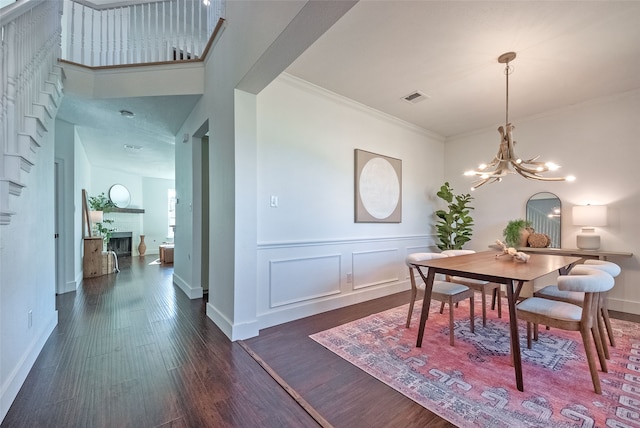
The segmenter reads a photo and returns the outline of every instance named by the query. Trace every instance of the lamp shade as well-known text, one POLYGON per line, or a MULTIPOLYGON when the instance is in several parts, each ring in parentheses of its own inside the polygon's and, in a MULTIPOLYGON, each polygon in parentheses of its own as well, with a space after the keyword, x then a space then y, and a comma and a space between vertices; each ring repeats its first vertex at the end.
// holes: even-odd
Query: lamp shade
POLYGON ((572 211, 573 225, 580 226, 589 226, 593 227, 598 226, 607 226, 607 206, 603 205, 586 205, 584 206, 574 206, 572 211))
POLYGON ((103 221, 103 211, 89 211, 89 216, 90 222, 92 226, 96 224, 97 223, 102 223, 103 221))

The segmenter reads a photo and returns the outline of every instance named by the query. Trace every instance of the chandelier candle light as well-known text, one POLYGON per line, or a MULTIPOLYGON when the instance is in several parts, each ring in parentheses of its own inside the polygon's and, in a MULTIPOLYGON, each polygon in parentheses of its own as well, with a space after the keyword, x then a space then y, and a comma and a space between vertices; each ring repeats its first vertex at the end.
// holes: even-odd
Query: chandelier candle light
POLYGON ((576 179, 573 176, 561 177, 546 177, 539 174, 557 170, 559 166, 551 162, 545 162, 537 161, 539 156, 527 160, 523 160, 516 156, 514 148, 516 143, 512 138, 512 132, 514 127, 509 121, 508 113, 509 99, 509 75, 514 69, 508 64, 516 58, 516 52, 508 52, 503 54, 498 58, 498 62, 505 65, 506 87, 506 112, 505 125, 498 128, 501 138, 499 150, 494 159, 488 164, 483 164, 479 165, 478 169, 465 172, 465 176, 476 176, 480 179, 474 183, 471 190, 474 190, 486 183, 500 181, 508 174, 518 173, 525 178, 546 181, 572 181, 576 179))

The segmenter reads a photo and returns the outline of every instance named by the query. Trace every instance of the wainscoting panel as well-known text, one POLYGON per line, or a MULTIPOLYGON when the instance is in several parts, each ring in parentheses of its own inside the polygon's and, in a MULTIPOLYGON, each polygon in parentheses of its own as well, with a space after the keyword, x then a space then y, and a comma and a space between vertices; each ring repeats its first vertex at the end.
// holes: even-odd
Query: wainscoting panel
POLYGON ((352 256, 353 276, 353 289, 355 290, 370 287, 381 284, 394 282, 399 280, 398 269, 398 262, 400 252, 398 248, 393 248, 389 249, 383 249, 359 252, 354 252, 352 256))
POLYGON ((270 261, 269 273, 270 297, 270 307, 273 308, 302 301, 340 293, 341 256, 336 254, 316 257, 296 258, 270 261))
POLYGON ((318 313, 404 291, 409 290, 408 270, 405 264, 405 255, 416 252, 423 252, 435 247, 432 235, 415 235, 366 238, 351 238, 316 241, 266 242, 258 244, 256 299, 256 312, 260 329, 318 313))

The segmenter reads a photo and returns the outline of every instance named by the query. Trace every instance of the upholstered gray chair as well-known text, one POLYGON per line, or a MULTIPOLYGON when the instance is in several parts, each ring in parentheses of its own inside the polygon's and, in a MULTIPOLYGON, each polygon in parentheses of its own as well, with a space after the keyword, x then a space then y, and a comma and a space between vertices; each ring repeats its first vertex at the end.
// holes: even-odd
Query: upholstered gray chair
MULTIPOLYGON (((442 302, 440 312, 442 315, 444 303, 448 303, 449 307, 449 327, 450 345, 454 347, 454 304, 468 298, 470 299, 470 330, 474 333, 474 292, 468 287, 464 285, 440 280, 434 280, 431 297, 434 300, 442 302)), ((441 253, 414 253, 407 256, 406 261, 410 273, 411 291, 411 299, 407 318, 406 327, 409 328, 415 301, 419 290, 424 291, 425 285, 421 277, 417 280, 412 263, 439 258, 446 258, 447 256, 441 253)))
MULTIPOLYGON (((501 318, 502 312, 502 308, 500 294, 500 284, 486 281, 454 276, 447 276, 447 281, 457 283, 468 286, 470 288, 481 293, 483 326, 486 326, 486 298, 487 292, 491 293, 493 301, 492 308, 495 304, 497 299, 498 317, 501 318)), ((441 253, 451 257, 462 255, 476 253, 472 250, 446 250, 441 253)))
MULTIPOLYGON (((608 310, 608 301, 607 297, 608 293, 600 293, 600 297, 598 313, 598 326, 601 337, 603 337, 603 350, 606 360, 610 357, 607 344, 604 340, 605 327, 611 347, 615 347, 615 341, 610 321, 608 310)), ((549 285, 535 292, 533 296, 571 303, 581 306, 584 299, 584 293, 559 290, 556 285, 549 285)), ((620 274, 621 270, 617 264, 607 261, 588 259, 580 266, 584 266, 604 271, 615 278, 620 274)))
POLYGON ((562 275, 557 279, 558 290, 584 293, 583 307, 570 303, 538 297, 532 297, 524 300, 516 306, 518 318, 527 322, 527 347, 531 350, 532 343, 531 339, 532 327, 535 335, 534 340, 538 338, 537 325, 541 324, 560 329, 580 332, 582 338, 595 392, 601 394, 601 386, 590 340, 590 332, 594 342, 602 371, 607 373, 607 367, 602 348, 602 341, 597 324, 600 293, 608 292, 614 285, 614 278, 605 272, 585 266, 573 267, 570 275, 562 275))

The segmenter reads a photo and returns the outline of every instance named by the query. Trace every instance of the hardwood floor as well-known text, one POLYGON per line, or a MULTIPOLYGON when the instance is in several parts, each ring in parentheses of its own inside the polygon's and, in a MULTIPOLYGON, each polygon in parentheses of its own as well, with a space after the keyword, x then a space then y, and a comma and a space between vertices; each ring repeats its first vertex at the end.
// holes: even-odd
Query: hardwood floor
POLYGON ((231 343, 205 315, 205 306, 202 300, 191 301, 171 283, 173 268, 157 265, 148 265, 155 257, 121 259, 121 273, 86 280, 81 290, 56 297, 60 322, 46 344, 3 422, 2 427, 254 427, 262 426, 285 427, 317 426, 315 422, 249 355, 238 343, 231 343))
MULTIPOLYGON (((155 257, 121 259, 121 273, 87 280, 79 291, 56 297, 59 321, 3 422, 2 427, 312 427, 319 425, 292 396, 307 403, 323 418, 335 427, 448 427, 452 425, 343 360, 307 337, 311 334, 408 302, 408 293, 402 293, 317 315, 263 330, 259 337, 232 344, 206 316, 204 300, 190 300, 172 284, 172 267, 150 264, 155 257), (293 391, 290 396, 242 347, 247 347, 269 366, 293 391)), ((637 321, 639 317, 612 313, 616 317, 637 321)))

